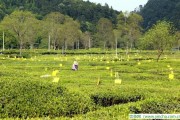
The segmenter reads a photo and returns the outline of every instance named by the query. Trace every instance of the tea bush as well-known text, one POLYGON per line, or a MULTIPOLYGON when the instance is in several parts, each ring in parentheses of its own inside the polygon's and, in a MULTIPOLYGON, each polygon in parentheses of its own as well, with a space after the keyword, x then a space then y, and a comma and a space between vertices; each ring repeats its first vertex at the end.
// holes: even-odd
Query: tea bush
POLYGON ((108 91, 104 92, 98 93, 91 95, 92 100, 93 98, 94 103, 96 103, 98 105, 106 107, 109 106, 117 104, 122 104, 130 102, 134 102, 145 99, 145 96, 141 93, 142 94, 135 92, 121 92, 123 91, 117 92, 116 90, 116 93, 111 92, 107 92, 108 91))
MULTIPOLYGON (((63 119, 67 120, 70 119, 78 120, 91 119, 102 119, 109 120, 107 119, 127 120, 129 113, 179 113, 180 110, 179 105, 179 91, 180 86, 179 82, 180 74, 179 54, 173 54, 167 53, 167 59, 163 58, 158 62, 155 61, 156 56, 156 52, 143 51, 141 52, 132 52, 127 56, 124 51, 120 52, 116 58, 113 50, 107 52, 100 50, 93 49, 95 50, 78 51, 74 50, 67 51, 66 56, 62 55, 60 50, 54 51, 48 53, 47 50, 37 51, 23 51, 23 55, 29 52, 32 55, 30 59, 10 57, 8 54, 0 54, 0 65, 1 69, 0 74, 0 119, 10 119, 8 118, 17 119, 21 119, 25 118, 34 120, 35 119, 63 119), (56 77, 60 78, 58 83, 52 83, 52 77, 44 78, 39 76, 47 75, 51 75, 53 70, 60 70, 56 77), (79 71, 71 71, 71 65, 76 58, 79 64, 79 71), (174 74, 174 79, 170 80, 169 77, 170 69, 166 66, 171 66, 174 74), (122 84, 115 84, 116 77, 122 80, 122 84), (116 76, 115 72, 118 72, 119 77, 116 76), (46 55, 42 55, 42 53, 47 53, 46 55), (152 58, 151 61, 147 59, 152 58)), ((14 52, 10 55, 16 55, 14 52)))
POLYGON ((15 81, 11 80, 7 80, 5 81, 1 80, 0 83, 0 118, 17 118, 38 117, 43 117, 47 116, 51 117, 68 116, 72 116, 76 114, 86 113, 92 109, 93 109, 93 104, 90 98, 87 96, 77 93, 70 92, 65 88, 62 86, 50 83, 45 83, 37 81, 28 81, 24 80, 24 81, 17 80, 15 81))
POLYGON ((172 100, 173 99, 166 100, 168 99, 147 99, 138 106, 139 105, 133 106, 132 105, 129 109, 131 110, 129 111, 137 114, 155 114, 153 113, 160 114, 166 114, 179 113, 180 111, 180 106, 179 101, 178 101, 174 99, 172 100))

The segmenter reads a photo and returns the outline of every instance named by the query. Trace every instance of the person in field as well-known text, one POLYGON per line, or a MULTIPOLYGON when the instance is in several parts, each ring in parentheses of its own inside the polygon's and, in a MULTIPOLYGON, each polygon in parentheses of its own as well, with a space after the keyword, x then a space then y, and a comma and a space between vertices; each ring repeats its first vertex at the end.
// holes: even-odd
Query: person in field
POLYGON ((77 71, 78 69, 78 62, 76 61, 74 61, 72 66, 72 70, 77 71))

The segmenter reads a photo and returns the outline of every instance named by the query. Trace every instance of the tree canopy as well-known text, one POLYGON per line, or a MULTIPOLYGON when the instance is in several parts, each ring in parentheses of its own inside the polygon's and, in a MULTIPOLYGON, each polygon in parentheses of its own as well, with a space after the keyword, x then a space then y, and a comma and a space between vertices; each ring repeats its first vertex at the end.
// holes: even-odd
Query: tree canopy
POLYGON ((144 19, 143 25, 146 30, 147 30, 153 26, 156 22, 160 20, 164 20, 168 21, 173 22, 175 27, 179 30, 180 30, 180 12, 179 14, 180 8, 180 0, 149 0, 146 5, 142 8, 141 9, 140 14, 144 19))
POLYGON ((5 15, 8 14, 12 13, 15 9, 26 10, 30 11, 37 15, 36 17, 39 19, 41 19, 46 15, 52 12, 59 12, 65 15, 67 15, 71 17, 80 21, 81 25, 81 29, 84 31, 89 31, 88 25, 90 25, 87 23, 93 23, 93 24, 98 22, 100 18, 108 18, 114 25, 116 22, 116 17, 119 13, 118 11, 114 10, 106 4, 103 7, 101 4, 97 4, 89 2, 90 1, 76 0, 0 0, 0 19, 2 20, 5 15))
POLYGON ((157 60, 158 62, 159 58, 164 51, 165 50, 171 49, 173 45, 174 42, 175 44, 175 35, 173 34, 173 30, 171 24, 165 21, 158 21, 156 25, 155 25, 145 33, 145 35, 141 38, 143 47, 145 47, 147 49, 154 49, 158 51, 158 56, 157 60))
MULTIPOLYGON (((176 35, 176 42, 179 48, 179 16, 180 18, 179 9, 179 0, 164 0, 163 2, 160 0, 149 0, 147 4, 138 11, 126 12, 119 12, 113 9, 106 4, 104 5, 92 3, 88 1, 78 0, 10 0, 0 0, 0 18, 1 22, 0 27, 0 33, 5 33, 5 34, 0 34, 0 43, 4 43, 4 35, 5 35, 5 45, 0 44, 0 47, 11 48, 29 49, 38 48, 48 48, 48 50, 52 49, 56 50, 61 49, 65 52, 66 49, 73 49, 97 47, 104 48, 117 48, 126 49, 128 54, 128 50, 140 48, 141 43, 140 40, 147 41, 149 40, 148 34, 155 34, 149 31, 155 31, 158 33, 155 29, 157 26, 157 30, 162 30, 160 29, 164 27, 158 27, 160 25, 155 25, 156 23, 158 20, 162 20, 165 22, 173 24, 176 28, 174 32, 176 35), (154 24, 156 27, 151 28, 154 24)), ((147 48, 156 49, 154 45, 149 43, 147 48)), ((168 41, 171 34, 165 34, 168 36, 165 36, 168 41)), ((156 43, 156 38, 154 37, 153 43, 156 43)), ((163 43, 167 41, 162 39, 163 43)))

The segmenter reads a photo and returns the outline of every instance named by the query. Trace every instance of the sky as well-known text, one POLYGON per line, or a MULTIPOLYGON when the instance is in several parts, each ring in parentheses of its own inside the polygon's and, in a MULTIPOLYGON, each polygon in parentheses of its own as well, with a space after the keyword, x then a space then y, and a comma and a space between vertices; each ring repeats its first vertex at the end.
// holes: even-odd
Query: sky
MULTIPOLYGON (((138 5, 144 5, 146 4, 148 0, 89 0, 90 2, 99 3, 102 5, 104 5, 106 2, 109 6, 110 8, 112 5, 113 9, 114 9, 116 10, 125 12, 126 11, 130 12, 134 10, 136 8, 140 6, 138 5)), ((83 0, 86 1, 88 0, 83 0)))

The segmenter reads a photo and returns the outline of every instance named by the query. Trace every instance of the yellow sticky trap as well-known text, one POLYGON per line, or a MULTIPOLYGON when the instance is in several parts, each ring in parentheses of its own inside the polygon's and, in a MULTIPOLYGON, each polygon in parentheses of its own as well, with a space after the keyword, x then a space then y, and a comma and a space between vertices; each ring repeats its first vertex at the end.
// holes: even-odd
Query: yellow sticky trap
POLYGON ((169 79, 172 80, 174 79, 174 74, 170 73, 172 74, 169 74, 169 79))
POLYGON ((100 85, 100 77, 98 77, 97 84, 98 85, 100 85))
POLYGON ((111 68, 107 67, 105 68, 108 70, 111 68))
POLYGON ((59 77, 54 77, 53 82, 56 83, 59 81, 59 77))
POLYGON ((115 79, 115 84, 121 84, 122 80, 120 79, 115 79))
POLYGON ((138 65, 141 65, 140 61, 139 63, 138 61, 138 65))
POLYGON ((62 64, 59 64, 60 67, 62 67, 62 64))
POLYGON ((173 70, 174 69, 170 67, 169 70, 173 70))
POLYGON ((168 68, 170 68, 170 65, 167 65, 168 68))
POLYGON ((56 70, 52 72, 52 76, 56 76, 56 74, 60 71, 56 70))
POLYGON ((113 77, 113 73, 111 71, 110 76, 113 77))
POLYGON ((112 77, 113 76, 113 72, 111 68, 110 76, 112 77))

